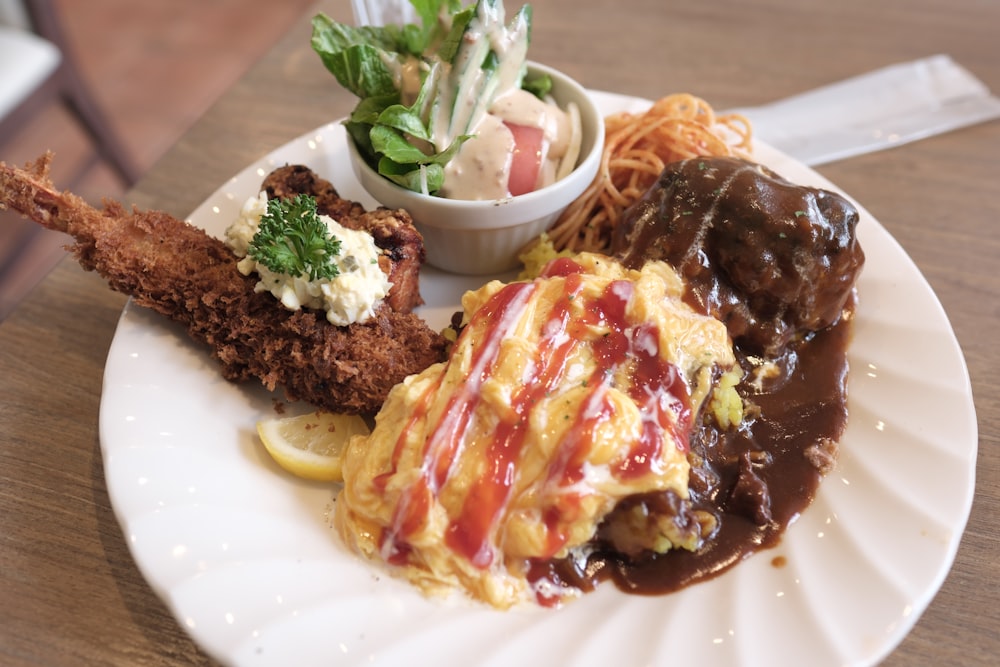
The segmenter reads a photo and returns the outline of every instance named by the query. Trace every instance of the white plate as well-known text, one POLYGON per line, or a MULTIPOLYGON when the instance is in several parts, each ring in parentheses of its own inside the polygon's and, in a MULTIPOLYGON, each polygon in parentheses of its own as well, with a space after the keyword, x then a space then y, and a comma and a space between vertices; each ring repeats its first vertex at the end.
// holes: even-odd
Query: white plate
MULTIPOLYGON (((198 644, 224 663, 245 665, 402 664, 425 658, 440 666, 536 664, 861 665, 876 663, 900 642, 939 588, 953 559, 970 510, 978 436, 969 380, 962 354, 939 302, 911 260, 877 221, 865 212, 858 232, 867 255, 851 352, 850 419, 836 470, 822 483, 814 502, 790 528, 778 548, 757 554, 720 577, 666 597, 639 597, 622 594, 610 584, 558 611, 533 609, 498 612, 460 599, 430 600, 347 552, 328 523, 333 489, 293 478, 274 466, 254 436, 256 419, 273 413, 272 396, 256 387, 225 383, 205 351, 166 319, 130 304, 124 310, 107 362, 100 423, 107 484, 113 505, 141 572, 198 644), (788 561, 782 568, 771 563, 778 555, 788 561)), ((333 123, 287 144, 232 178, 191 215, 191 221, 219 235, 270 169, 288 162, 306 164, 332 180, 343 196, 373 204, 350 174, 343 127, 333 123)), ((434 327, 445 325, 462 291, 481 282, 428 270, 423 279, 424 315, 434 327)), ((833 188, 815 172, 763 145, 756 157, 792 181, 833 188)), ((643 106, 643 101, 595 92, 605 112, 643 106)))

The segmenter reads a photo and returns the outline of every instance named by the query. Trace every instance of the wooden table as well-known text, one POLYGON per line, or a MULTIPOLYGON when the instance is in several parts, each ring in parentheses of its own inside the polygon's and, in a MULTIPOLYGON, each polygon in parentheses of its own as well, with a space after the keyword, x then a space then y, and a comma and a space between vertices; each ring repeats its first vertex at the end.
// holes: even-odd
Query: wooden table
MULTIPOLYGON (((110 506, 99 447, 98 416, 105 359, 125 297, 109 292, 102 280, 67 259, 0 328, 0 663, 11 665, 149 665, 210 664, 145 583, 131 557, 110 506)), ((568 72, 588 87, 653 98, 669 92, 692 91, 719 108, 760 104, 895 62, 948 52, 995 91, 1000 91, 1000 61, 995 31, 1000 24, 1000 4, 973 0, 840 0, 801 0, 682 2, 675 0, 540 0, 536 7, 532 57, 568 72)), ((1000 551, 1000 349, 995 342, 1000 300, 1000 197, 1000 121, 821 167, 819 171, 857 198, 890 230, 924 273, 945 307, 967 359, 978 410, 980 441, 975 502, 954 569, 914 630, 885 663, 893 665, 993 664, 1000 652, 1000 569, 995 558, 1000 551)), ((128 201, 184 216, 229 177, 251 161, 304 132, 348 112, 354 100, 339 90, 309 48, 308 15, 202 118, 128 196, 128 201)), ((319 7, 338 20, 351 21, 346 2, 324 2, 319 7)))

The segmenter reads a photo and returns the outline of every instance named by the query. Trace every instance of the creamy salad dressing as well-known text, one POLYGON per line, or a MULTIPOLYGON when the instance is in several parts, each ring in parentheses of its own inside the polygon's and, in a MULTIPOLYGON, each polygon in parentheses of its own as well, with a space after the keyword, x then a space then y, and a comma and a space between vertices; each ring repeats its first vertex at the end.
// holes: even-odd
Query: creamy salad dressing
POLYGON ((535 184, 537 189, 555 181, 560 161, 566 155, 572 132, 569 115, 553 104, 544 102, 532 94, 519 88, 513 88, 496 100, 474 128, 475 136, 464 144, 461 151, 445 166, 445 178, 441 193, 446 198, 470 200, 497 199, 510 196, 508 185, 515 147, 515 139, 507 123, 542 129, 542 140, 539 150, 540 169, 535 184))
POLYGON ((441 196, 452 199, 469 200, 500 199, 509 195, 508 182, 515 144, 513 135, 500 118, 487 114, 478 125, 476 136, 465 143, 462 149, 445 167, 445 178, 440 192, 441 196))
POLYGON ((418 59, 413 58, 386 64, 393 70, 404 105, 413 105, 420 90, 422 74, 440 77, 441 89, 438 100, 456 100, 450 109, 435 108, 430 111, 432 142, 436 151, 443 151, 462 135, 474 135, 445 166, 445 176, 440 195, 451 199, 474 200, 500 199, 511 196, 509 182, 516 139, 506 123, 542 129, 543 137, 538 156, 540 164, 535 190, 550 184, 570 171, 574 165, 561 168, 563 158, 575 163, 576 156, 568 150, 579 125, 551 100, 544 101, 521 88, 528 45, 526 34, 505 27, 502 4, 492 7, 482 2, 476 16, 470 22, 451 68, 454 77, 427 70, 418 59), (491 51, 496 58, 495 68, 486 71, 480 66, 491 51))
POLYGON ((396 72, 396 84, 400 92, 402 101, 408 105, 412 104, 416 99, 420 90, 422 65, 421 61, 414 59, 408 59, 400 64, 397 60, 392 67, 396 72))
POLYGON ((379 251, 370 234, 360 231, 347 229, 328 216, 320 216, 334 237, 340 240, 340 252, 334 259, 339 269, 339 275, 331 279, 309 280, 307 276, 293 276, 274 272, 247 255, 249 246, 259 228, 261 217, 267 213, 267 193, 262 191, 258 196, 249 198, 244 204, 237 219, 227 228, 225 242, 240 259, 237 266, 244 276, 256 272, 260 278, 254 291, 268 291, 289 310, 297 310, 303 307, 324 310, 328 321, 336 326, 345 326, 357 322, 362 322, 373 316, 376 308, 387 295, 391 284, 378 264, 379 251))

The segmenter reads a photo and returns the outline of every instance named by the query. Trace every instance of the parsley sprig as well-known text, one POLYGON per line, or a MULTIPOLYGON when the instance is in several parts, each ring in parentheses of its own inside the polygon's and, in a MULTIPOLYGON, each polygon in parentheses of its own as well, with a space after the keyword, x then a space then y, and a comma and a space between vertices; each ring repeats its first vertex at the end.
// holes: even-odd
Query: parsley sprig
POLYGON ((339 269, 333 258, 340 253, 340 240, 330 234, 327 225, 319 218, 315 197, 300 194, 291 199, 270 199, 267 203, 267 211, 261 218, 259 229, 249 244, 248 255, 272 271, 292 276, 308 275, 310 280, 331 279, 339 275, 339 269))

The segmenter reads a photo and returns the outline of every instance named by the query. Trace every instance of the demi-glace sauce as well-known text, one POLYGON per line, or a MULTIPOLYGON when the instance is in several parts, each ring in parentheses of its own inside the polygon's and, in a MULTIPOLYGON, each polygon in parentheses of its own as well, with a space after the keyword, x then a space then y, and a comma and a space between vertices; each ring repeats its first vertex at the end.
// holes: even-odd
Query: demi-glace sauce
MULTIPOLYGON (((675 549, 664 554, 624 555, 597 541, 586 563, 569 561, 536 565, 531 575, 537 579, 551 577, 587 591, 604 578, 633 593, 666 593, 719 574, 757 550, 775 545, 790 522, 811 502, 824 472, 831 469, 846 421, 847 348, 854 304, 854 285, 865 260, 855 233, 859 212, 846 198, 825 190, 795 185, 760 165, 737 158, 700 157, 667 165, 655 186, 625 213, 612 242, 612 253, 633 269, 652 259, 666 261, 687 281, 685 299, 691 306, 726 323, 746 378, 737 390, 752 410, 738 430, 721 431, 704 418, 695 428, 690 441, 690 495, 701 526, 706 512, 717 523, 696 552, 675 549), (775 362, 778 370, 765 380, 754 381, 755 353, 775 362)), ((680 516, 681 499, 662 496, 631 499, 660 514, 680 516)))
MULTIPOLYGON (((846 424, 847 345, 850 337, 850 317, 844 317, 836 324, 812 335, 810 339, 791 346, 777 361, 781 372, 757 390, 746 381, 739 388, 740 394, 761 409, 759 415, 748 417, 742 429, 723 432, 705 422, 692 433, 691 454, 704 456, 706 462, 700 470, 693 468, 690 483, 694 507, 714 514, 719 523, 715 533, 696 553, 680 549, 632 558, 597 547, 586 563, 563 560, 535 563, 529 577, 534 580, 547 579, 587 591, 603 580, 612 580, 621 590, 642 594, 664 594, 720 574, 754 552, 777 544, 784 530, 811 501, 822 478, 821 459, 832 462, 835 446, 846 424)), ((739 363, 748 369, 753 361, 741 353, 739 363)), ((672 502, 668 497, 658 502, 672 502)))

